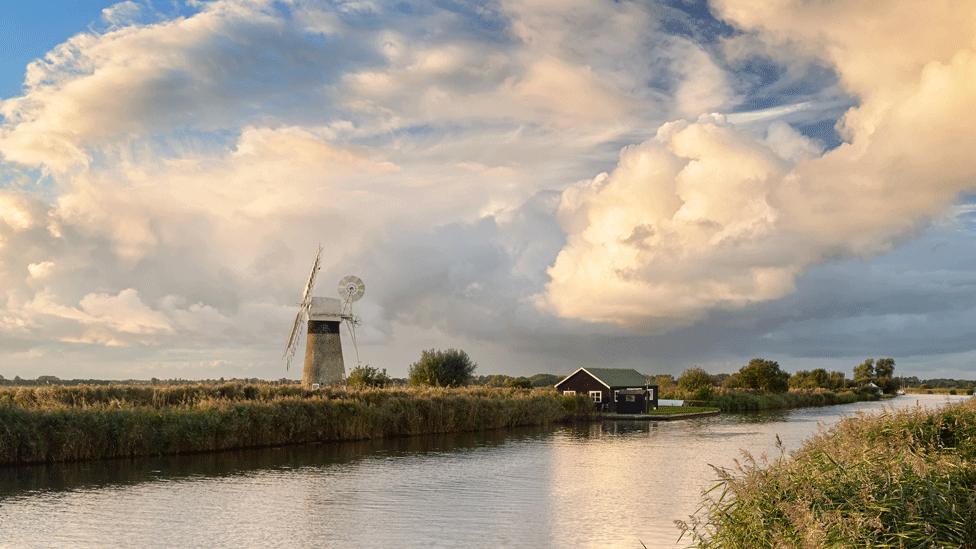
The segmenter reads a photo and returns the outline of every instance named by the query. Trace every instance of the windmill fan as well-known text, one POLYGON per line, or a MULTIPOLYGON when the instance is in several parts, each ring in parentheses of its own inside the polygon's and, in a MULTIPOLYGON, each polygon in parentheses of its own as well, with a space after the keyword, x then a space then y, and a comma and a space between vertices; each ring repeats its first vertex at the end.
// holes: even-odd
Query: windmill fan
POLYGON ((358 366, 360 362, 358 347, 358 342, 356 336, 355 328, 359 323, 359 319, 352 314, 352 304, 362 298, 365 292, 365 284, 359 277, 352 275, 347 275, 340 280, 338 284, 338 294, 343 301, 342 310, 343 320, 346 320, 346 325, 355 350, 358 366))
POLYGON ((352 275, 347 275, 340 280, 338 284, 338 293, 345 303, 350 305, 362 298, 365 292, 365 285, 359 277, 352 275))

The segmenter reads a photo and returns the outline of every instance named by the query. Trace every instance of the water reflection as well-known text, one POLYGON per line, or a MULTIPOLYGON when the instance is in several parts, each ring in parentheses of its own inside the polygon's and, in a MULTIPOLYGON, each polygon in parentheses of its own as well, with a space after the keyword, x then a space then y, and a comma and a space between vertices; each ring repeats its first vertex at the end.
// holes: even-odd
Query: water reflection
POLYGON ((179 480, 197 477, 215 478, 251 474, 261 471, 287 470, 347 463, 366 457, 373 459, 391 459, 405 455, 420 455, 445 452, 462 452, 477 448, 494 446, 544 436, 554 428, 522 428, 479 433, 456 433, 427 436, 292 446, 183 455, 10 467, 0 467, 0 500, 25 492, 30 493, 77 490, 93 487, 110 487, 162 480, 179 480))
MULTIPOLYGON (((777 435, 790 450, 820 427, 859 410, 880 410, 884 403, 859 404, 767 414, 727 415, 675 422, 609 421, 542 429, 472 433, 133 460, 118 460, 66 465, 0 469, 0 544, 21 547, 62 545, 76 547, 132 546, 171 547, 329 546, 520 547, 559 546, 634 547, 672 545, 678 536, 672 522, 695 511, 702 489, 715 481, 710 465, 729 466, 747 450, 758 456, 774 452, 777 435)), ((946 400, 937 396, 896 399, 890 406, 935 405, 946 400)))

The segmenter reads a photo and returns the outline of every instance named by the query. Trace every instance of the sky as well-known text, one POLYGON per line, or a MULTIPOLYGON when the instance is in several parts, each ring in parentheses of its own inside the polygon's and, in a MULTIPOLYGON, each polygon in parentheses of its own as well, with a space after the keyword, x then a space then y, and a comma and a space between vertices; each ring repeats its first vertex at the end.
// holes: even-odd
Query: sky
MULTIPOLYGON (((730 373, 756 355, 777 360, 788 370, 822 367, 847 371, 866 357, 892 356, 905 376, 974 378, 976 371, 976 103, 976 4, 946 0, 889 2, 776 0, 652 1, 542 0, 459 1, 158 0, 111 2, 65 0, 4 5, 0 24, 0 374, 6 377, 121 378, 301 377, 297 368, 286 371, 281 356, 316 249, 325 249, 316 295, 332 296, 340 276, 357 273, 366 282, 366 295, 355 307, 360 360, 401 377, 424 348, 463 348, 486 374, 567 373, 585 364, 676 374, 693 365, 730 373)), ((358 359, 345 340, 347 368, 358 359)))

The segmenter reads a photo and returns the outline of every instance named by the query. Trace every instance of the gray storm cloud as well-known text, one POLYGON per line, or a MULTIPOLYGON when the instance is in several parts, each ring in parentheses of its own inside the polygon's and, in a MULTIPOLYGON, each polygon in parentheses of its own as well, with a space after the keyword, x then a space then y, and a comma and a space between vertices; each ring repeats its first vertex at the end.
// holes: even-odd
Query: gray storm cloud
POLYGON ((794 290, 796 277, 811 266, 833 257, 877 255, 948 208, 961 192, 976 186, 976 135, 971 131, 976 123, 976 7, 952 2, 897 3, 881 11, 864 2, 759 2, 726 0, 715 3, 718 13, 770 45, 784 44, 831 63, 845 89, 859 101, 838 123, 844 144, 820 155, 817 145, 782 126, 772 127, 764 139, 727 124, 721 115, 663 125, 654 138, 623 150, 615 169, 565 190, 558 214, 568 240, 548 272, 551 278, 538 304, 558 315, 660 330, 694 322, 716 309, 728 309, 782 297, 794 290))

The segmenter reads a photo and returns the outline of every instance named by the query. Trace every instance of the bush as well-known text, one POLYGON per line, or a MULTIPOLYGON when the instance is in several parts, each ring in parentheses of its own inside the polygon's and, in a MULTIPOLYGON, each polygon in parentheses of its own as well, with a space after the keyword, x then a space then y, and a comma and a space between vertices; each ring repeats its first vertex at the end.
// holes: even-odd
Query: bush
POLYGON ((512 378, 506 381, 505 386, 511 388, 526 389, 530 389, 533 387, 532 382, 528 378, 522 377, 512 378))
POLYGON ((469 384, 477 365, 470 358, 466 352, 457 349, 439 350, 431 349, 422 351, 421 359, 410 366, 409 375, 409 381, 411 385, 450 386, 463 386, 469 384))
POLYGON ((348 385, 352 387, 386 387, 392 384, 392 380, 387 374, 385 369, 381 370, 369 365, 362 365, 352 369, 346 381, 348 385))
POLYGON ((712 378, 706 371, 699 367, 695 367, 684 371, 679 377, 677 381, 678 385, 685 397, 695 400, 705 400, 709 399, 712 393, 712 378))

